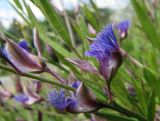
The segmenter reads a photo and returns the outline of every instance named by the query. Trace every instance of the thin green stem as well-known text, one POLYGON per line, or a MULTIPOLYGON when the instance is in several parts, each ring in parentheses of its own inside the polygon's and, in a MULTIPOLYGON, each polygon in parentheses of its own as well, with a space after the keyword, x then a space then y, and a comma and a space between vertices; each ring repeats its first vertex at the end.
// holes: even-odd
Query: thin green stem
POLYGON ((64 88, 68 90, 75 91, 73 92, 77 91, 73 88, 67 85, 54 81, 53 81, 49 79, 44 78, 30 73, 22 73, 24 74, 20 73, 19 73, 13 69, 7 66, 0 64, 0 69, 13 73, 19 75, 30 78, 38 80, 42 82, 49 83, 60 87, 64 88))
POLYGON ((98 102, 103 106, 101 107, 104 107, 114 110, 123 114, 129 117, 132 117, 138 119, 140 121, 147 121, 147 119, 144 119, 146 118, 132 111, 128 110, 128 109, 121 106, 115 102, 112 101, 111 103, 101 102, 102 101, 98 102))
POLYGON ((142 68, 144 67, 146 67, 142 64, 137 60, 131 56, 124 50, 121 48, 120 47, 120 51, 123 57, 127 57, 133 64, 142 68))
POLYGON ((52 70, 47 67, 45 68, 45 72, 46 72, 50 74, 55 78, 62 83, 64 83, 65 85, 66 81, 66 80, 59 75, 59 74, 52 70))
POLYGON ((75 41, 73 34, 73 33, 69 19, 68 15, 65 9, 64 4, 62 0, 60 0, 61 3, 64 10, 63 13, 64 11, 64 17, 65 21, 69 34, 71 41, 72 44, 70 48, 71 48, 73 52, 77 55, 78 58, 82 59, 81 55, 79 54, 75 48, 76 48, 75 41))

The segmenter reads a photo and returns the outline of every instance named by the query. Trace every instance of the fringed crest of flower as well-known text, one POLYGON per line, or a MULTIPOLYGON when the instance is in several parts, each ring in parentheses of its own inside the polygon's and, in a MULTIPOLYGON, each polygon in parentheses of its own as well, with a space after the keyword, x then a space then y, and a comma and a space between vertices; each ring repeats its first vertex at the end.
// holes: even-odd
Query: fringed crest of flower
POLYGON ((114 34, 112 26, 113 28, 113 25, 111 24, 110 24, 105 27, 104 28, 101 32, 99 32, 91 45, 90 46, 90 50, 86 52, 86 55, 91 56, 93 56, 99 59, 100 58, 102 58, 106 56, 106 55, 110 55, 108 54, 112 52, 117 52, 119 48, 119 46, 117 42, 117 40, 114 34))
POLYGON ((59 111, 65 111, 68 105, 73 101, 72 98, 66 98, 64 90, 62 89, 59 91, 58 92, 55 88, 54 90, 50 91, 48 95, 48 99, 49 103, 53 106, 59 111))
POLYGON ((48 98, 49 96, 48 100, 50 104, 54 106, 57 110, 62 112, 67 111, 71 113, 89 112, 90 112, 94 111, 98 109, 99 109, 99 105, 96 103, 96 99, 92 92, 86 87, 85 87, 83 82, 82 81, 79 85, 77 82, 73 84, 75 88, 76 87, 78 86, 77 90, 75 94, 75 95, 66 96, 64 92, 65 91, 61 89, 59 92, 57 90, 53 90, 50 92, 49 93, 48 98))
POLYGON ((110 80, 115 74, 115 73, 117 69, 121 64, 122 62, 122 58, 120 52, 119 46, 113 30, 113 26, 114 25, 110 24, 105 27, 104 28, 102 31, 97 34, 96 38, 92 39, 94 40, 90 46, 90 50, 85 53, 87 56, 91 56, 96 57, 99 61, 99 69, 100 73, 106 80, 110 80))

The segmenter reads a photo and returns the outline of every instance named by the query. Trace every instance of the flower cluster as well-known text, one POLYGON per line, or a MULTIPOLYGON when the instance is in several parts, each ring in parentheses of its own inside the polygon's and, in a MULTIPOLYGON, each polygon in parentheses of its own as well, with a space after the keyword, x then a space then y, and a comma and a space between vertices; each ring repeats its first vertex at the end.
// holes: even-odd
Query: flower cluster
MULTIPOLYGON (((0 57, 4 59, 13 67, 20 73, 36 72, 37 73, 46 72, 50 74, 62 83, 67 85, 76 90, 75 92, 68 91, 63 89, 58 90, 56 89, 51 90, 48 94, 48 102, 55 108, 60 112, 64 112, 66 111, 71 113, 92 112, 96 111, 103 107, 96 99, 95 95, 89 88, 85 86, 84 82, 76 80, 72 73, 68 79, 64 79, 58 74, 53 71, 51 71, 43 61, 41 53, 42 53, 42 49, 37 31, 35 29, 34 34, 34 44, 37 50, 38 55, 33 55, 28 47, 28 44, 26 40, 19 42, 18 44, 11 40, 6 39, 6 44, 4 48, 0 48, 0 57)), ((111 100, 110 82, 117 72, 118 69, 122 63, 122 54, 114 32, 114 24, 109 24, 103 28, 101 32, 98 33, 96 37, 91 40, 93 40, 90 46, 90 50, 86 51, 85 55, 89 56, 94 57, 98 60, 99 64, 99 71, 87 61, 76 59, 71 59, 67 58, 68 61, 72 63, 78 67, 83 71, 89 72, 95 74, 99 76, 100 75, 106 80, 108 88, 108 95, 111 100)), ((33 83, 32 87, 28 86, 21 92, 17 96, 13 96, 15 100, 25 105, 30 105, 37 102, 42 101, 42 97, 38 94, 41 86, 39 83, 33 83), (35 88, 35 90, 32 89, 35 88)), ((128 21, 124 21, 116 25, 116 27, 118 30, 120 38, 123 39, 126 37, 130 24, 128 21)), ((51 53, 52 48, 48 45, 48 49, 51 53)), ((105 84, 104 87, 105 89, 105 84)))

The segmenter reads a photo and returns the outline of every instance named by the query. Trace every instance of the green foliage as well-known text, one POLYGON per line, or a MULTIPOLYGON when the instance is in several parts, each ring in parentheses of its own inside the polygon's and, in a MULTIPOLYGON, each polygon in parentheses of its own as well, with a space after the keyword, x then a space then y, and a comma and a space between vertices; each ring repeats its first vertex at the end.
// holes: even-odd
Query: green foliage
MULTIPOLYGON (((134 13, 132 13, 132 24, 126 39, 122 41, 118 40, 120 47, 127 51, 125 58, 124 56, 123 63, 111 83, 111 89, 113 97, 113 101, 120 105, 117 110, 109 101, 107 95, 106 82, 102 76, 86 72, 78 68, 66 60, 65 58, 77 58, 88 61, 92 65, 98 69, 98 62, 93 58, 86 57, 84 53, 89 49, 89 42, 86 37, 95 37, 96 35, 89 32, 88 24, 90 24, 93 28, 98 33, 105 24, 109 23, 110 15, 113 15, 112 11, 108 9, 101 9, 97 7, 95 3, 91 0, 88 4, 81 2, 79 8, 78 12, 65 10, 66 14, 56 9, 50 2, 50 0, 32 0, 30 1, 34 6, 39 8, 45 18, 41 22, 36 16, 36 14, 29 4, 24 0, 15 0, 9 3, 24 21, 24 25, 15 20, 13 22, 8 30, 4 29, 0 30, 6 36, 17 42, 23 38, 27 39, 29 43, 29 47, 32 49, 34 54, 37 53, 33 44, 32 29, 36 28, 39 33, 40 39, 42 41, 43 49, 43 54, 42 52, 43 59, 49 67, 66 79, 68 79, 69 72, 73 72, 77 80, 83 81, 94 93, 97 99, 111 105, 110 110, 107 106, 104 110, 95 112, 96 115, 109 121, 143 121, 154 121, 156 114, 156 107, 159 107, 160 101, 160 79, 159 74, 160 64, 160 55, 159 51, 160 47, 160 42, 158 17, 160 18, 159 4, 154 6, 146 0, 141 1, 135 0, 130 0, 130 3, 133 7, 134 13), (46 50, 46 45, 51 45, 55 58, 46 50), (130 84, 135 95, 131 95, 129 88, 130 84), (134 62, 142 63, 140 66, 134 62), (129 116, 131 112, 133 115, 129 116), (133 15, 136 14, 136 17, 133 15)), ((90 114, 61 114, 49 106, 42 103, 38 104, 34 104, 28 108, 25 108, 19 104, 13 105, 15 100, 7 101, 5 109, 0 107, 0 121, 10 121, 17 120, 17 117, 21 119, 21 118, 27 121, 42 121, 38 119, 38 112, 43 112, 43 121, 69 121, 73 119, 81 121, 87 120, 90 118, 90 114)), ((46 95, 50 89, 50 85, 44 83, 44 87, 41 93, 46 102, 47 98, 46 95)), ((44 78, 38 77, 41 81, 47 81, 47 79, 54 83, 55 79, 45 73, 40 75, 44 78)), ((4 76, 9 77, 10 75, 4 71, 0 70, 0 76, 4 76)), ((122 12, 122 14, 126 14, 127 7, 122 12)), ((1 64, 6 64, 5 62, 0 60, 1 64)), ((58 88, 60 87, 54 86, 52 87, 60 89, 58 88)), ((33 77, 29 73, 29 77, 33 77)), ((14 81, 16 79, 10 78, 14 81)), ((72 90, 74 89, 70 88, 68 89, 72 90)))
POLYGON ((133 6, 138 17, 142 27, 142 30, 147 34, 145 35, 149 38, 150 42, 154 45, 153 46, 159 49, 160 40, 158 36, 158 32, 155 30, 157 30, 155 26, 154 25, 151 20, 152 18, 149 16, 148 15, 149 10, 148 10, 146 5, 145 2, 141 2, 141 4, 136 0, 131 0, 131 2, 133 6))

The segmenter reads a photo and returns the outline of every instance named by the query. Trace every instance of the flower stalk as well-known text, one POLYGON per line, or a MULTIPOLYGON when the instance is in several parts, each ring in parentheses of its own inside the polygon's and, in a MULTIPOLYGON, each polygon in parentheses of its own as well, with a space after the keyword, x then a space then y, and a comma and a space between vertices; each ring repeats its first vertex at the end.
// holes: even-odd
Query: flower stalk
POLYGON ((61 83, 54 81, 53 81, 49 79, 48 79, 38 76, 35 75, 30 73, 18 73, 13 69, 7 66, 0 64, 0 69, 13 73, 19 75, 30 78, 38 80, 42 82, 44 82, 52 84, 63 88, 71 91, 77 91, 75 89, 71 87, 61 83))
POLYGON ((124 49, 120 48, 120 51, 123 57, 127 57, 133 64, 142 68, 143 67, 145 66, 142 64, 137 60, 128 54, 124 49))

